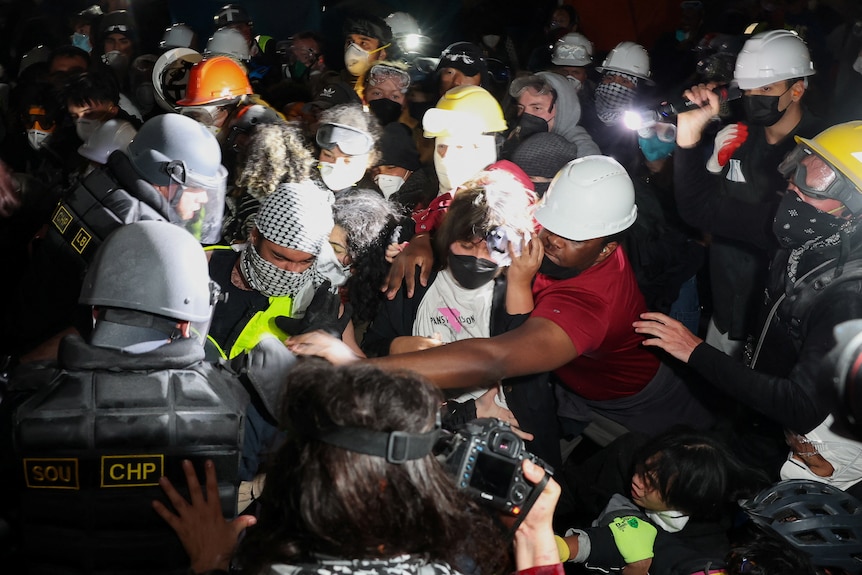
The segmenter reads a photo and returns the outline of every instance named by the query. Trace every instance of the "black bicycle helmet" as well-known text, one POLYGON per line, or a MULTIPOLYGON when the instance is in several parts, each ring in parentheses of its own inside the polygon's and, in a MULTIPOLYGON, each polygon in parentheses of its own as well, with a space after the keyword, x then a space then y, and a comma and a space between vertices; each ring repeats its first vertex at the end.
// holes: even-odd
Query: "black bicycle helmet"
POLYGON ((862 502, 850 495, 828 484, 810 480, 790 480, 777 483, 759 493, 753 499, 741 501, 741 506, 755 523, 774 532, 791 545, 809 555, 813 565, 820 567, 842 568, 849 573, 862 573, 862 502))

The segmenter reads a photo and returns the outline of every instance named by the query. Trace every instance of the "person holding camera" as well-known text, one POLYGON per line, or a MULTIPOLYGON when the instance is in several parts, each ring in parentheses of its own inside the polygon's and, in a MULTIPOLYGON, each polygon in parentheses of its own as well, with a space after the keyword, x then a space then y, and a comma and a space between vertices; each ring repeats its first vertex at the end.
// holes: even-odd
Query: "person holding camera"
MULTIPOLYGON (((191 500, 186 500, 166 478, 159 480, 174 509, 161 502, 152 503, 157 513, 175 529, 189 554, 193 573, 224 573, 232 564, 246 574, 310 573, 423 574, 453 575, 474 570, 489 575, 505 574, 510 566, 501 527, 465 490, 460 490, 431 451, 440 436, 439 409, 443 396, 431 384, 407 372, 386 372, 369 365, 335 367, 313 358, 294 368, 285 383, 280 425, 289 432, 268 473, 257 518, 245 515, 228 522, 219 516, 215 467, 206 465, 206 486, 203 490, 190 464, 185 466, 191 500), (237 537, 245 529, 245 534, 234 555, 237 537)), ((513 537, 516 568, 534 574, 563 574, 550 522, 560 489, 541 467, 525 459, 522 473, 531 484, 545 485, 513 537)))

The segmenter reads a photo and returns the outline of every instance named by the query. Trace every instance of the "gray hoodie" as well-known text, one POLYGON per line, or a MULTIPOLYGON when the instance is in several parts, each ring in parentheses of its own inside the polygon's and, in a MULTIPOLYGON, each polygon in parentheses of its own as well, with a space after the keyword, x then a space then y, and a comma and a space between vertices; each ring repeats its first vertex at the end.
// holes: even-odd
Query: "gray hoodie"
POLYGON ((565 138, 577 146, 577 157, 601 154, 602 152, 586 130, 578 124, 581 113, 581 108, 575 81, 553 72, 541 71, 536 74, 553 87, 557 94, 555 106, 556 110, 553 127, 550 131, 565 138))

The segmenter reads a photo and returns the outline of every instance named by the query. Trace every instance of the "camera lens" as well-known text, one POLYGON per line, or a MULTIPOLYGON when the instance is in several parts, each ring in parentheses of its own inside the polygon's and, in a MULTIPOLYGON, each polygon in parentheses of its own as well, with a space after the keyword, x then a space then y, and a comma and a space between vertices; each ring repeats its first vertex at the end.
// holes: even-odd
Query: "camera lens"
POLYGON ((518 504, 522 502, 526 499, 527 495, 527 486, 522 483, 516 483, 511 490, 510 499, 512 503, 518 504))

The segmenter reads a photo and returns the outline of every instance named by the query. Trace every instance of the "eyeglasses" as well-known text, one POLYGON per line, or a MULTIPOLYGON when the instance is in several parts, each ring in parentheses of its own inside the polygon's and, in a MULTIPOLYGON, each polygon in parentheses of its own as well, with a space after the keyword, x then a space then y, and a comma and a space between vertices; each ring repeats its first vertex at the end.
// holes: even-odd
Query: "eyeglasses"
POLYGON ((369 153, 373 147, 374 142, 370 135, 353 127, 341 124, 333 123, 328 123, 320 126, 316 134, 316 142, 322 148, 330 150, 337 145, 343 153, 352 156, 369 153))

